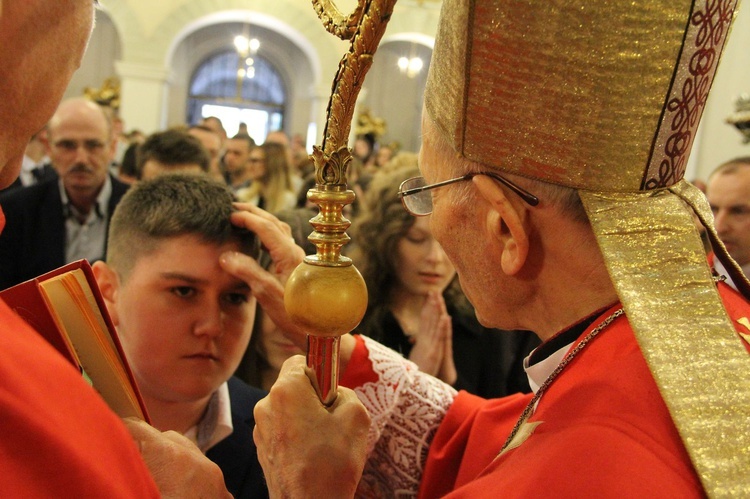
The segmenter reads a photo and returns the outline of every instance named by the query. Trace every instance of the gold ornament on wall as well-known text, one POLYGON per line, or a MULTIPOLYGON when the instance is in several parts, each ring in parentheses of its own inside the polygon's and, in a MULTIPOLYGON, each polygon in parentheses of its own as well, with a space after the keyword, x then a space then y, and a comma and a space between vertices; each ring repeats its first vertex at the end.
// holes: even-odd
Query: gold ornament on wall
POLYGON ((115 77, 108 77, 104 82, 101 88, 88 87, 84 88, 84 96, 90 100, 104 106, 110 107, 115 110, 118 110, 120 106, 120 99, 121 87, 119 79, 115 77))
POLYGON ((368 135, 372 135, 376 142, 385 135, 387 128, 385 120, 382 118, 372 116, 370 108, 364 108, 357 117, 357 125, 355 129, 355 136, 368 135))
POLYGON ((750 94, 741 94, 735 102, 735 112, 730 115, 726 120, 726 122, 734 126, 743 136, 743 143, 747 144, 750 143, 750 94))

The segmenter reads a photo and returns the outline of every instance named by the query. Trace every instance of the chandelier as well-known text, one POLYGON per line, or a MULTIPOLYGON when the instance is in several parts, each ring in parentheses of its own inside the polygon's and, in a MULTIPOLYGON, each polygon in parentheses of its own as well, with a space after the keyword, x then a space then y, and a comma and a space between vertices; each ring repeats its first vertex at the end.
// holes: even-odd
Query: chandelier
POLYGON ((258 39, 249 37, 249 25, 245 23, 243 34, 235 36, 233 42, 238 55, 238 68, 237 75, 239 83, 244 78, 252 79, 255 75, 254 59, 253 57, 257 52, 260 46, 260 42, 258 39))

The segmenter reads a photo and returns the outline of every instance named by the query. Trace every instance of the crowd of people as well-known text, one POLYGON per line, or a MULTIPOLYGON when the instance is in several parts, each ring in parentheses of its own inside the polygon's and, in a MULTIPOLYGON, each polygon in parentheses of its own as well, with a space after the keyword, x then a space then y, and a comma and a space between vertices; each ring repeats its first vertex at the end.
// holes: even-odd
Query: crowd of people
MULTIPOLYGON (((244 132, 227 139, 221 120, 209 116, 193 126, 172 128, 152 133, 121 148, 124 138, 112 125, 112 112, 82 97, 64 101, 48 124, 28 143, 26 156, 47 152, 45 167, 53 173, 32 186, 11 189, 0 194, 0 203, 10 220, 0 238, 0 254, 9 256, 0 263, 0 285, 6 288, 83 257, 92 262, 103 261, 107 250, 109 222, 128 186, 168 173, 202 173, 228 187, 237 202, 249 203, 275 215, 296 211, 309 219, 314 215, 305 195, 315 172, 301 178, 310 160, 291 148, 291 142, 282 131, 271 131, 261 145, 244 132), (12 262, 11 254, 29 255, 23 265, 12 262)), ((531 332, 506 332, 482 327, 474 317, 473 309, 461 290, 452 264, 430 233, 428 217, 416 219, 403 210, 396 190, 402 181, 419 174, 416 153, 402 152, 390 158, 392 149, 385 145, 390 160, 382 164, 353 155, 349 179, 357 194, 356 207, 348 206, 347 213, 354 221, 354 242, 345 249, 363 270, 370 294, 370 306, 357 332, 377 339, 417 363, 420 368, 460 389, 484 396, 498 396, 530 389, 522 369, 522 360, 539 341, 531 332)), ((297 243, 314 252, 305 239, 312 231, 310 224, 298 217, 297 243)), ((261 352, 254 341, 248 355, 253 364, 267 365, 269 359, 253 357, 261 352)), ((269 334, 268 316, 260 311, 258 318, 266 321, 265 334, 269 334)), ((259 343, 286 342, 277 330, 276 338, 259 343)), ((268 388, 273 380, 265 376, 263 387, 268 388)), ((357 139, 374 148, 375 142, 357 139)), ((288 348, 286 358, 297 351, 288 348)), ((273 362, 278 373, 280 361, 273 362)))
POLYGON ((573 2, 565 12, 542 3, 445 0, 426 91, 419 153, 397 152, 361 137, 355 144, 350 180, 358 198, 350 209, 352 242, 345 251, 361 270, 370 294, 362 324, 341 339, 342 385, 331 407, 321 405, 304 369, 305 332, 289 320, 283 306, 283 283, 310 252, 309 160, 282 131, 270 132, 261 145, 243 132, 229 138, 218 118, 153 133, 124 145, 109 111, 83 98, 58 101, 85 48, 93 17, 92 3, 0 2, 0 187, 0 266, 0 290, 81 258, 89 260, 153 423, 118 419, 79 374, 0 300, 1 490, 12 497, 407 497, 664 496, 743 495, 750 492, 747 470, 749 388, 736 377, 750 357, 750 283, 745 276, 750 230, 750 160, 741 157, 720 166, 708 180, 706 197, 683 179, 678 167, 667 176, 659 144, 662 123, 674 118, 671 91, 711 72, 689 73, 691 54, 700 51, 693 5, 664 1, 659 9, 633 10, 632 2, 616 2, 593 16, 593 25, 617 25, 582 37, 578 29, 586 2, 573 2), (528 35, 554 28, 556 40, 571 41, 564 58, 528 35), (643 48, 643 65, 622 63, 623 45, 643 48), (17 69, 19 53, 44 63, 17 69), (712 244, 708 255, 695 227, 696 219, 712 244), (63 45, 71 49, 62 57, 41 57, 63 45), (559 109, 561 92, 572 103, 559 109), (547 133, 561 139, 551 149, 547 133), (23 26, 56 27, 35 32, 23 26))

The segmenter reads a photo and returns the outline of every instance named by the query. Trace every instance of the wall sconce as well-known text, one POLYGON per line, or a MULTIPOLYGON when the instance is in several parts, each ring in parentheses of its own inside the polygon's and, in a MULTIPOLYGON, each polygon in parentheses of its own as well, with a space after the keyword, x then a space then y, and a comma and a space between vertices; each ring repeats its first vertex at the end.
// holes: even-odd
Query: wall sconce
POLYGON ((423 62, 421 58, 417 57, 413 57, 409 58, 405 57, 400 57, 397 62, 400 72, 410 78, 414 78, 418 74, 420 73, 423 67, 423 62))

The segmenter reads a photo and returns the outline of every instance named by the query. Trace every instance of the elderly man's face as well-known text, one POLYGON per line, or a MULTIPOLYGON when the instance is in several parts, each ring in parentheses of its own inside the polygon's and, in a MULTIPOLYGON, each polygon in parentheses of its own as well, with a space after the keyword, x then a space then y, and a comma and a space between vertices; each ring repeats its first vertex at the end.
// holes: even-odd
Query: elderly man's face
MULTIPOLYGON (((488 237, 484 230, 486 224, 480 219, 481 213, 477 208, 478 201, 475 187, 468 182, 462 182, 431 190, 433 202, 433 210, 430 222, 430 227, 433 237, 439 242, 458 274, 463 291, 474 306, 479 320, 484 325, 490 327, 501 327, 497 320, 500 310, 496 302, 499 292, 495 292, 497 285, 495 274, 489 267, 498 263, 492 261, 491 252, 487 246, 488 237)), ((441 151, 441 145, 435 143, 436 133, 430 120, 423 112, 422 128, 423 132, 422 144, 419 155, 419 168, 428 184, 450 179, 463 173, 450 170, 446 163, 446 155, 451 153, 441 151)), ((509 315, 505 314, 503 320, 509 319, 509 315)))
POLYGON ((104 184, 114 152, 115 144, 104 112, 94 104, 77 99, 63 102, 51 121, 49 127, 49 156, 54 167, 61 178, 68 195, 73 196, 77 194, 87 196, 96 195, 104 184))
POLYGON ((26 0, 22 1, 2 0, 0 15, 0 92, 3 97, 0 103, 0 120, 12 133, 3 134, 3 150, 0 154, 0 187, 6 187, 17 177, 26 144, 31 136, 44 126, 56 108, 74 72, 80 65, 93 24, 94 9, 92 0, 53 1, 43 0, 26 0))
POLYGON ((720 238, 725 245, 730 255, 741 265, 746 265, 750 263, 750 165, 739 166, 736 171, 729 173, 718 173, 711 178, 707 190, 707 197, 715 219, 715 226, 720 238))

